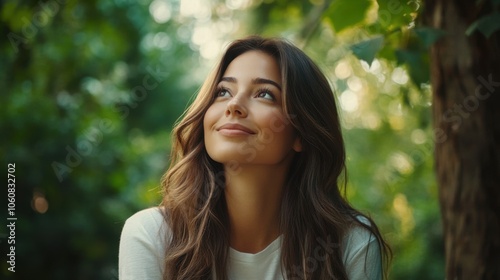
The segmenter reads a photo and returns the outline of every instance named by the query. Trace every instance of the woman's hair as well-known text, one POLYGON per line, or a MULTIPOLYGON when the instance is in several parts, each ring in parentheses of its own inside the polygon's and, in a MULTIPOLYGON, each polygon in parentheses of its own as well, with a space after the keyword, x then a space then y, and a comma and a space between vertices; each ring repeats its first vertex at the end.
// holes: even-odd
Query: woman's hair
POLYGON ((170 168, 162 178, 164 217, 171 230, 167 242, 164 279, 210 279, 214 269, 218 279, 227 279, 227 264, 229 245, 227 208, 223 189, 225 185, 223 166, 210 158, 204 145, 203 119, 206 111, 212 104, 218 84, 231 61, 247 51, 258 50, 270 55, 276 59, 281 73, 283 100, 283 111, 301 139, 302 151, 295 155, 288 174, 281 203, 280 230, 283 235, 281 263, 283 272, 290 278, 311 279, 347 279, 347 273, 343 263, 341 245, 346 232, 356 226, 363 227, 376 237, 387 269, 390 250, 373 221, 350 206, 345 197, 345 149, 337 110, 332 90, 326 78, 313 61, 298 48, 282 39, 269 39, 253 36, 230 43, 218 65, 202 86, 199 93, 173 131, 173 143, 170 168), (307 261, 316 258, 319 242, 335 244, 334 249, 316 262, 317 266, 312 269, 307 261))

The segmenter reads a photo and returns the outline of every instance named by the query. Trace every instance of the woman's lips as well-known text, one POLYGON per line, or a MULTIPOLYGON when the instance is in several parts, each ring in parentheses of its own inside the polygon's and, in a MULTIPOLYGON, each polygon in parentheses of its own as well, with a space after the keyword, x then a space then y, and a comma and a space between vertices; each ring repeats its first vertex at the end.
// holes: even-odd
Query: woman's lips
POLYGON ((255 134, 256 133, 247 127, 240 124, 233 123, 229 123, 223 125, 218 128, 217 127, 217 131, 223 135, 228 136, 242 136, 255 134))

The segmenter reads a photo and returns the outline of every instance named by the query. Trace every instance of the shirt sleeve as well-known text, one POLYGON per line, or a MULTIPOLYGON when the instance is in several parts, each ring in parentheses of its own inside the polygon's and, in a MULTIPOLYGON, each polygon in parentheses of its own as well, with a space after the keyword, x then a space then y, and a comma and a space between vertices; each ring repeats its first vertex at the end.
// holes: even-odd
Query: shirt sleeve
POLYGON ((150 208, 139 212, 127 219, 125 223, 121 234, 119 250, 119 280, 161 280, 163 272, 163 263, 165 248, 163 240, 165 240, 165 232, 163 218, 159 208, 150 208))
MULTIPOLYGON (((349 233, 345 242, 344 257, 344 262, 348 276, 348 279, 353 280, 381 280, 383 277, 381 255, 380 249, 377 238, 368 230, 360 226, 355 226, 349 233)), ((365 223, 369 223, 367 219, 365 223)), ((363 218, 362 222, 365 222, 363 218)))

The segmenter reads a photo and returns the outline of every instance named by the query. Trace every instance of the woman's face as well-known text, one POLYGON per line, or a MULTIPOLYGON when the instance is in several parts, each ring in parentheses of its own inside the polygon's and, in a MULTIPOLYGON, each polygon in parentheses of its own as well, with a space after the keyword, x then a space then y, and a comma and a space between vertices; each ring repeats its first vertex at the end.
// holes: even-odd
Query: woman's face
POLYGON ((223 164, 234 163, 242 164, 275 165, 282 163, 286 158, 290 158, 293 153, 301 150, 301 143, 288 119, 285 115, 282 108, 281 76, 278 64, 272 56, 260 51, 248 51, 238 56, 229 64, 218 85, 213 103, 208 109, 204 117, 204 139, 207 152, 212 159, 223 164))

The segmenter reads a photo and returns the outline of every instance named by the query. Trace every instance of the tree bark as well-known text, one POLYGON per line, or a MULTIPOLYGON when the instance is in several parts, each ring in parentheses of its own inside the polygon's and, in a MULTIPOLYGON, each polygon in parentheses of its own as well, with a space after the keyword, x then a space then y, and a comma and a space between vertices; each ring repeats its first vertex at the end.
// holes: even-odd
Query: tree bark
POLYGON ((445 31, 445 35, 431 48, 430 56, 433 97, 433 111, 435 135, 435 166, 439 189, 446 259, 446 279, 500 279, 500 74, 500 31, 496 31, 489 38, 477 31, 468 36, 464 33, 474 21, 494 11, 491 0, 480 1, 462 0, 451 1, 441 0, 426 1, 423 16, 424 24, 445 31))

